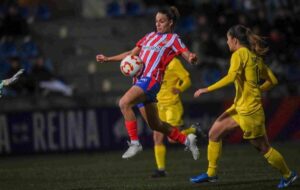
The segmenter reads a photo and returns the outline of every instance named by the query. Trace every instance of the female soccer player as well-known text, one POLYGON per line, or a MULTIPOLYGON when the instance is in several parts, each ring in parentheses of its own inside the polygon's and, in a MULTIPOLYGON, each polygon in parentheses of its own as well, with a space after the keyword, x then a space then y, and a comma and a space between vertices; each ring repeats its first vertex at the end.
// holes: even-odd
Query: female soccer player
POLYGON ((297 179, 297 174, 289 169, 282 155, 269 144, 265 129, 265 116, 261 101, 261 92, 268 90, 272 87, 277 84, 277 80, 273 73, 263 62, 262 56, 267 52, 268 48, 263 47, 261 37, 253 33, 250 29, 241 25, 237 25, 230 28, 227 33, 227 43, 230 51, 233 52, 230 63, 230 67, 227 75, 209 87, 199 89, 195 92, 194 97, 198 97, 205 93, 213 91, 223 87, 231 83, 235 83, 236 94, 233 105, 217 118, 209 132, 209 141, 207 155, 209 164, 207 172, 191 178, 191 182, 195 183, 210 182, 215 182, 217 179, 217 162, 221 154, 222 146, 222 138, 239 125, 243 132, 243 138, 248 140, 266 159, 269 164, 279 170, 283 176, 277 188, 283 188, 288 186, 297 179), (260 85, 260 79, 264 79, 264 83, 260 85))
MULTIPOLYGON (((183 118, 182 120, 183 112, 183 108, 182 103, 180 97, 180 93, 184 91, 191 86, 191 80, 188 72, 183 66, 181 62, 178 58, 174 58, 168 65, 166 69, 165 73, 160 90, 157 96, 158 104, 157 102, 158 112, 159 116, 161 120, 168 123, 173 126, 178 127, 183 126, 183 118)), ((154 149, 155 157, 157 168, 151 176, 152 178, 162 177, 166 176, 165 168, 166 152, 166 147, 164 144, 164 139, 165 135, 162 133, 157 131, 153 131, 154 149)), ((196 128, 189 128, 181 132, 185 134, 195 133, 196 128)))
POLYGON ((125 120, 125 125, 131 140, 129 144, 129 149, 123 154, 122 158, 129 158, 135 155, 143 149, 138 140, 137 133, 137 126, 136 117, 132 109, 133 106, 139 103, 144 103, 147 120, 151 129, 161 132, 173 140, 186 145, 193 154, 194 159, 197 159, 199 155, 199 151, 196 145, 196 136, 192 134, 187 136, 181 133, 177 128, 173 127, 159 119, 156 103, 156 95, 159 91, 161 82, 167 65, 175 56, 180 55, 190 63, 195 63, 197 60, 197 56, 193 53, 191 53, 181 41, 177 34, 173 33, 173 30, 179 15, 178 10, 174 7, 167 9, 163 9, 157 12, 155 20, 156 26, 156 31, 146 34, 142 39, 137 42, 136 46, 132 50, 114 56, 108 57, 102 54, 96 55, 96 60, 101 63, 106 62, 113 62, 120 61, 128 55, 138 55, 143 61, 145 65, 142 75, 128 91, 122 97, 119 102, 119 106, 125 120))

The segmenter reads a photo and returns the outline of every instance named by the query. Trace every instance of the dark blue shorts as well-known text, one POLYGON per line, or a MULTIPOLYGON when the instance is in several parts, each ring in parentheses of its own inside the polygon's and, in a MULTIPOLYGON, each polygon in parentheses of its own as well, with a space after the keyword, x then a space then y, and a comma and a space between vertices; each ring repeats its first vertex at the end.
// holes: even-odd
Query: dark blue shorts
POLYGON ((141 77, 140 80, 139 78, 135 84, 135 85, 139 87, 143 90, 146 95, 146 101, 142 103, 145 104, 155 102, 157 102, 156 96, 160 89, 161 84, 154 79, 155 78, 147 77, 141 77))

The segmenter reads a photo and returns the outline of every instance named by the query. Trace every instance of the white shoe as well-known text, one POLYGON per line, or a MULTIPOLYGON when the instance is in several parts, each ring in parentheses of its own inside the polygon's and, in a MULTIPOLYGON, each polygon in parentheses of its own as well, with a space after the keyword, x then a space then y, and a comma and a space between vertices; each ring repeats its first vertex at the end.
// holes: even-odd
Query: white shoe
POLYGON ((143 150, 142 145, 140 143, 136 144, 133 144, 129 142, 127 142, 129 147, 127 150, 122 156, 123 159, 127 159, 132 157, 135 156, 135 155, 143 150))
POLYGON ((193 155, 194 160, 197 160, 198 159, 200 154, 199 151, 199 150, 196 143, 197 141, 197 136, 193 134, 189 134, 187 137, 186 149, 191 151, 192 153, 192 157, 193 155))

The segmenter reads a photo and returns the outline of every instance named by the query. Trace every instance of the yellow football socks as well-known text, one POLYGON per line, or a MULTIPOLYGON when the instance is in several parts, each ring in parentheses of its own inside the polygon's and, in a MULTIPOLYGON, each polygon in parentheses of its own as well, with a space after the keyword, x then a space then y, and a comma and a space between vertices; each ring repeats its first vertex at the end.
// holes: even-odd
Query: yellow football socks
POLYGON ((154 146, 155 156, 157 167, 160 170, 164 170, 165 168, 165 161, 166 149, 165 145, 156 145, 154 146))
POLYGON ((288 178, 291 174, 291 172, 288 167, 283 157, 278 151, 271 147, 270 149, 264 156, 267 160, 270 165, 279 170, 281 174, 282 174, 284 178, 288 178))
POLYGON ((209 141, 208 147, 207 150, 207 157, 209 164, 208 163, 208 168, 207 173, 209 177, 216 176, 217 170, 217 162, 221 154, 222 150, 222 141, 218 142, 209 141))

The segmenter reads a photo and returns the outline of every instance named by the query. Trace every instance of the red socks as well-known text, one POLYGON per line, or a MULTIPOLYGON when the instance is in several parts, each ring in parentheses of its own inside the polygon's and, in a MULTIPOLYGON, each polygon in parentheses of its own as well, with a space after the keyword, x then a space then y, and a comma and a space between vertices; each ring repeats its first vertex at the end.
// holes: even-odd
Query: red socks
POLYGON ((174 127, 172 127, 171 130, 170 134, 168 136, 169 138, 182 144, 186 144, 185 143, 187 136, 181 133, 178 128, 174 127))
POLYGON ((131 121, 125 121, 125 125, 129 136, 131 140, 131 141, 136 140, 138 140, 137 125, 137 121, 135 120, 131 121))
MULTIPOLYGON (((131 141, 136 141, 138 140, 137 125, 137 121, 135 120, 131 121, 125 121, 125 125, 129 136, 131 141)), ((178 128, 172 126, 171 131, 168 136, 169 138, 182 144, 186 144, 185 143, 187 136, 181 133, 178 128)))

